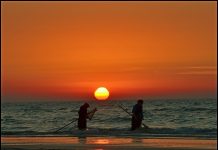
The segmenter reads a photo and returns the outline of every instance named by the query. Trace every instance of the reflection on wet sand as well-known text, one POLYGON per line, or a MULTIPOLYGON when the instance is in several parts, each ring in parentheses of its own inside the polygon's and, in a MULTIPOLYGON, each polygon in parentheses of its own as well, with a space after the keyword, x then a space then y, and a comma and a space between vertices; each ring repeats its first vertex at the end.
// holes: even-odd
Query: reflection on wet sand
POLYGON ((43 143, 41 144, 45 143, 49 143, 54 144, 58 143, 65 144, 75 144, 79 143, 79 139, 76 137, 1 137, 1 143, 4 144, 30 144, 30 143, 32 144, 43 143))
POLYGON ((191 139, 185 138, 187 139, 179 138, 174 138, 169 139, 143 139, 141 140, 142 144, 146 146, 157 147, 168 147, 174 148, 172 147, 189 148, 198 148, 207 149, 211 149, 215 148, 215 147, 217 143, 215 140, 198 139, 191 139))
POLYGON ((96 137, 90 137, 86 138, 86 144, 131 144, 133 140, 132 138, 112 138, 96 137))
POLYGON ((128 138, 118 138, 94 137, 81 138, 75 137, 2 137, 1 139, 1 143, 6 144, 15 144, 34 143, 50 143, 73 144, 77 144, 81 143, 82 144, 100 144, 98 145, 107 144, 131 144, 133 140, 134 139, 128 138))
POLYGON ((125 149, 133 149, 137 148, 148 149, 152 148, 161 149, 169 149, 167 148, 176 149, 181 149, 181 148, 185 149, 189 148, 190 149, 216 149, 217 140, 201 139, 178 138, 158 138, 160 139, 154 138, 145 139, 137 138, 129 138, 107 137, 79 137, 81 138, 75 137, 1 137, 1 146, 5 149, 17 148, 26 149, 31 149, 35 148, 42 149, 52 148, 61 149, 71 149, 72 147, 77 148, 84 148, 86 149, 91 147, 95 149, 96 150, 104 150, 105 148, 112 149, 118 149, 121 147, 125 149))

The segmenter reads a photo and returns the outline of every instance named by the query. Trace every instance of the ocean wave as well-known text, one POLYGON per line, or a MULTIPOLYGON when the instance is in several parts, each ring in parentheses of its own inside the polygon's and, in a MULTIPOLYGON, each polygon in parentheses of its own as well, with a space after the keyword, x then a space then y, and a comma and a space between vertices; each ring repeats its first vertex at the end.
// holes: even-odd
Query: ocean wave
POLYGON ((195 108, 196 107, 193 107, 189 108, 182 108, 183 111, 209 111, 216 112, 217 110, 218 109, 207 108, 203 108, 199 107, 195 108))
POLYGON ((200 111, 204 112, 202 111, 213 112, 217 112, 217 109, 211 108, 196 107, 190 107, 192 108, 186 107, 183 107, 179 108, 157 108, 151 109, 148 111, 153 111, 154 112, 158 111, 163 112, 161 111, 165 112, 167 111, 174 112, 172 111, 186 112, 191 112, 200 111))
MULTIPOLYGON (((216 101, 194 100, 188 101, 182 100, 174 101, 161 100, 157 101, 146 101, 143 108, 144 112, 144 122, 152 128, 146 131, 142 130, 136 131, 130 131, 129 128, 131 124, 131 117, 121 109, 119 107, 115 107, 120 103, 113 101, 110 106, 106 103, 90 102, 91 107, 97 106, 98 110, 92 120, 87 122, 90 129, 82 132, 76 129, 77 122, 73 123, 57 133, 54 132, 72 120, 78 118, 78 110, 82 102, 51 102, 25 103, 7 103, 2 105, 1 120, 1 131, 2 135, 37 136, 66 136, 78 136, 82 135, 93 136, 141 136, 143 137, 150 136, 211 136, 216 137, 217 129, 217 121, 216 116, 217 108, 216 101)), ((135 102, 131 101, 122 101, 121 103, 131 112, 133 106, 135 102)))

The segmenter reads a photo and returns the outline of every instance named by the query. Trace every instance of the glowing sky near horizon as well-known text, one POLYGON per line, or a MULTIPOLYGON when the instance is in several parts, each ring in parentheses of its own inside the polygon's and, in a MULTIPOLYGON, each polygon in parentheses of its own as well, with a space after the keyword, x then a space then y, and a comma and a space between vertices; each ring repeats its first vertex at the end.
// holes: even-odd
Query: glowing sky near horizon
POLYGON ((2 26, 1 30, 2 48, 1 52, 2 56, 2 86, 1 91, 6 95, 61 96, 81 98, 87 98, 92 97, 95 89, 101 86, 108 88, 111 98, 136 97, 140 96, 203 95, 216 95, 217 57, 217 2, 106 2, 60 2, 1 2, 1 8, 2 26))

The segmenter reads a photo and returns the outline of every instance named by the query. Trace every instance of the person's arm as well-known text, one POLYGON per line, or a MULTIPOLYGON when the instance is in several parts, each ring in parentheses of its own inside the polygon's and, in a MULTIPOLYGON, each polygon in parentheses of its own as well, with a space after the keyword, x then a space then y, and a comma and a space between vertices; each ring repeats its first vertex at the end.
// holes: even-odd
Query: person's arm
POLYGON ((86 112, 86 118, 89 118, 89 115, 87 109, 86 110, 85 114, 86 112))
POLYGON ((89 112, 88 111, 88 115, 92 113, 97 110, 96 108, 94 109, 89 112))
POLYGON ((91 120, 94 114, 97 110, 97 108, 94 108, 94 109, 89 112, 88 111, 87 117, 90 121, 91 120))
POLYGON ((132 113, 134 116, 136 111, 136 106, 133 106, 132 113))
POLYGON ((141 113, 141 118, 143 121, 144 117, 143 112, 143 108, 142 106, 141 113))

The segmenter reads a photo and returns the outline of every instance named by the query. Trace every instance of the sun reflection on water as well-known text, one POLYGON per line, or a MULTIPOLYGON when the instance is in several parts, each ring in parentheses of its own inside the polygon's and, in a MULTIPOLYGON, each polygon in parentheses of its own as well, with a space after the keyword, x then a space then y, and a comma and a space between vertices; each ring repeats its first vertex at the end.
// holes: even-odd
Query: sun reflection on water
POLYGON ((108 144, 129 144, 133 142, 134 141, 130 138, 101 138, 97 137, 99 138, 95 138, 91 137, 93 138, 87 138, 86 140, 86 144, 97 144, 101 145, 108 144))

